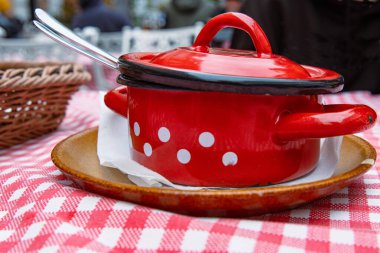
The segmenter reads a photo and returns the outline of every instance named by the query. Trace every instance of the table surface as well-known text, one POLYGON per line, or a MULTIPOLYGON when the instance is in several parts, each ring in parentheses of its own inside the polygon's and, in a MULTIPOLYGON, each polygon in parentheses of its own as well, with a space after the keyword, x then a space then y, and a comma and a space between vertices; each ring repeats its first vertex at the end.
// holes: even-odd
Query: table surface
MULTIPOLYGON (((67 110, 67 114, 59 129, 52 133, 13 147, 0 151, 0 252, 116 252, 141 251, 186 251, 281 252, 379 252, 380 248, 380 164, 378 160, 373 168, 346 188, 330 196, 293 210, 242 219, 214 218, 196 218, 157 210, 101 196, 81 190, 71 181, 65 178, 53 164, 50 158, 50 152, 57 143, 68 136, 97 125, 99 120, 99 96, 97 91, 80 91, 74 95, 67 110)), ((360 103, 367 104, 379 111, 380 107, 380 96, 374 96, 367 92, 352 92, 325 96, 326 103, 360 103)), ((359 135, 368 141, 380 152, 380 124, 378 120, 375 127, 359 135)))

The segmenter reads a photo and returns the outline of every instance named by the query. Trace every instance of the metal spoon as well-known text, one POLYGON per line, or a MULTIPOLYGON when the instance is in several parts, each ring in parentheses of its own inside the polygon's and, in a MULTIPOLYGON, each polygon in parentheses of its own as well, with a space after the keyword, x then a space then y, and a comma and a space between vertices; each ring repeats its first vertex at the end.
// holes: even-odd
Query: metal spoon
POLYGON ((93 45, 81 38, 54 18, 41 9, 36 9, 35 14, 38 20, 34 20, 33 22, 37 28, 38 28, 49 37, 54 40, 63 45, 74 50, 79 53, 84 55, 105 65, 111 68, 118 70, 118 59, 108 53, 93 45))

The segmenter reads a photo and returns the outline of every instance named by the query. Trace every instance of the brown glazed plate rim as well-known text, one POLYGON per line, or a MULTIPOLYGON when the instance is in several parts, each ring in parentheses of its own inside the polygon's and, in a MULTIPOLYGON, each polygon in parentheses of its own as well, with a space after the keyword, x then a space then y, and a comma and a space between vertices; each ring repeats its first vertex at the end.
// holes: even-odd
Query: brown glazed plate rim
MULTIPOLYGON (((372 145, 365 140, 357 136, 351 135, 343 136, 361 151, 366 159, 360 164, 354 168, 347 171, 340 175, 335 175, 330 178, 322 180, 290 186, 283 186, 257 187, 222 189, 183 190, 165 187, 149 187, 137 186, 130 182, 122 183, 113 182, 84 173, 83 173, 76 168, 71 168, 67 166, 66 159, 68 158, 62 156, 68 149, 70 142, 77 141, 84 136, 97 133, 97 127, 88 129, 68 137, 57 144, 52 151, 51 156, 53 163, 65 174, 67 174, 75 178, 93 183, 114 190, 153 193, 159 194, 174 195, 197 196, 204 196, 231 195, 235 196, 250 195, 256 195, 261 196, 289 193, 296 191, 310 191, 314 189, 316 190, 324 187, 353 179, 368 171, 373 166, 377 156, 376 151, 372 145), (364 161, 371 161, 367 163, 364 161)), ((96 146, 96 142, 92 144, 96 146)))

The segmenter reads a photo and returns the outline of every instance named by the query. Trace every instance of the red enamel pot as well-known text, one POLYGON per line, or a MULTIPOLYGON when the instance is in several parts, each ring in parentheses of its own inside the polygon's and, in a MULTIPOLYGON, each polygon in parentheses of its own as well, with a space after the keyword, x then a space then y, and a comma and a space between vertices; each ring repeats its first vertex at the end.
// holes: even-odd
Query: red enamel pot
POLYGON ((105 97, 105 102, 108 107, 129 119, 129 130, 131 134, 132 146, 131 151, 132 159, 162 175, 174 183, 187 185, 202 186, 240 187, 273 184, 291 180, 305 175, 315 168, 319 160, 320 138, 350 134, 363 131, 373 126, 377 116, 374 110, 364 105, 322 105, 321 94, 337 92, 343 88, 343 78, 335 72, 315 67, 300 65, 285 58, 271 53, 270 45, 265 35, 257 23, 248 16, 237 13, 226 13, 211 19, 201 31, 192 47, 177 49, 162 53, 133 53, 124 55, 119 58, 119 68, 121 73, 118 80, 123 86, 108 92, 105 97), (209 48, 209 44, 216 33, 224 27, 233 27, 247 31, 256 47, 256 52, 238 50, 209 48))

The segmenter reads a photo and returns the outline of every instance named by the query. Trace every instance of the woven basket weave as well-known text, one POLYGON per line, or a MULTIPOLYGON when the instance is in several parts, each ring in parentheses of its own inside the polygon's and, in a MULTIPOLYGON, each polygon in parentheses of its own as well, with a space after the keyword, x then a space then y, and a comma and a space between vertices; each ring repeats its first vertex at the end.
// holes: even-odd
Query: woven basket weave
POLYGON ((83 66, 69 63, 54 63, 4 62, 0 64, 0 149, 6 148, 52 131, 56 129, 63 120, 68 102, 72 94, 78 90, 79 86, 85 82, 90 80, 90 74, 84 70, 83 66))

